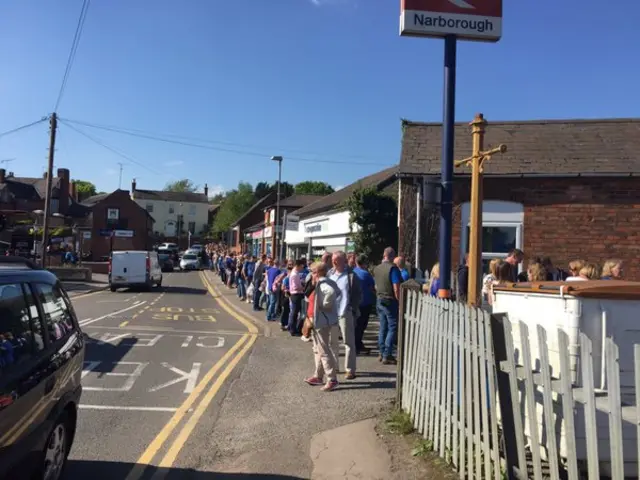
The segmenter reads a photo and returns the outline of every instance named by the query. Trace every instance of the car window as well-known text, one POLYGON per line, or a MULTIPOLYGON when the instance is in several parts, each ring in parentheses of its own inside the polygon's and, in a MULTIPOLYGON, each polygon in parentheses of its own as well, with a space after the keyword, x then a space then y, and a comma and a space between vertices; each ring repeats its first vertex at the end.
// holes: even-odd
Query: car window
POLYGON ((9 284, 0 286, 0 376, 10 371, 12 367, 23 362, 31 357, 37 348, 43 348, 42 340, 37 346, 31 327, 29 310, 21 284, 9 284))
POLYGON ((51 341, 59 340, 64 337, 73 330, 73 326, 72 315, 59 288, 48 284, 36 284, 36 291, 42 305, 45 316, 44 322, 51 341))
POLYGON ((197 259, 196 255, 190 254, 186 254, 182 257, 186 260, 193 260, 197 259))

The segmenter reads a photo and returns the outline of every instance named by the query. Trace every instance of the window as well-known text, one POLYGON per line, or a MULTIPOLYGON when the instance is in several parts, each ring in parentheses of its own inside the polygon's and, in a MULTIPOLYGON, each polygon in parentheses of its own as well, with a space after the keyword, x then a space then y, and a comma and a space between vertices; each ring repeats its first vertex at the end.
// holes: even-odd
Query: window
POLYGON ((13 365, 19 364, 30 358, 36 349, 42 349, 44 345, 41 338, 39 343, 34 342, 34 335, 30 323, 30 313, 21 284, 9 284, 0 286, 0 376, 9 371, 13 365))
POLYGON ((189 232, 192 232, 190 233, 195 234, 196 222, 189 222, 188 227, 189 232))
POLYGON ((174 205, 169 205, 169 214, 173 214, 175 213, 175 209, 174 205))
POLYGON ((196 206, 194 205, 189 205, 189 216, 195 216, 196 214, 196 206))
POLYGON ((61 292, 58 287, 45 284, 37 284, 37 293, 42 304, 45 316, 44 321, 45 327, 48 331, 49 337, 52 342, 60 339, 64 337, 73 330, 73 325, 72 316, 67 304, 61 292))
MULTIPOLYGON (((483 201, 482 252, 483 273, 487 273, 490 260, 494 258, 506 258, 510 250, 518 248, 522 249, 523 241, 523 234, 524 212, 522 204, 512 202, 490 201, 483 201)), ((470 232, 469 226, 470 212, 470 204, 465 202, 462 206, 461 217, 462 223, 465 227, 462 231, 462 244, 461 252, 468 252, 470 232)))
POLYGON ((149 203, 147 205, 146 203, 146 208, 147 212, 152 213, 153 213, 154 207, 153 209, 153 204, 149 203))

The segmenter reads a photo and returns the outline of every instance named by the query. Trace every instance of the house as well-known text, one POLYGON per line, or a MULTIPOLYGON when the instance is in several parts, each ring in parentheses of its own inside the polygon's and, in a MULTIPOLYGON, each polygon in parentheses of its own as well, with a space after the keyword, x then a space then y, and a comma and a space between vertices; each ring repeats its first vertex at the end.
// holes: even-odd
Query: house
POLYGON ((82 238, 82 252, 91 252, 94 261, 105 260, 113 250, 148 250, 152 249, 154 219, 147 210, 131 199, 129 191, 119 189, 111 193, 101 194, 90 197, 80 204, 80 208, 84 210, 86 221, 80 231, 82 238))
MULTIPOLYGON (((623 259, 626 279, 640 280, 640 263, 637 258, 640 244, 640 119, 595 119, 591 120, 552 120, 491 122, 486 126, 485 149, 504 143, 508 146, 508 153, 495 155, 485 163, 483 215, 483 260, 485 268, 491 258, 504 257, 511 248, 521 248, 529 259, 535 256, 549 256, 557 266, 566 268, 569 261, 578 258, 601 264, 608 258, 623 259)), ((401 158, 399 174, 401 183, 399 250, 408 255, 418 254, 423 268, 431 266, 437 259, 438 209, 417 201, 417 192, 428 192, 424 187, 439 180, 442 124, 404 121, 401 158), (416 218, 422 220, 418 231, 416 218)), ((462 167, 455 170, 452 257, 454 265, 460 262, 468 248, 470 181, 469 169, 462 167)), ((455 125, 455 158, 469 157, 472 150, 472 139, 468 122, 455 125)))
POLYGON ((186 245, 186 236, 188 232, 197 237, 204 235, 208 232, 209 213, 208 188, 205 183, 204 193, 163 191, 159 190, 142 190, 137 187, 135 178, 131 185, 131 197, 136 203, 147 211, 155 220, 153 231, 158 240, 179 242, 182 238, 186 245))
POLYGON ((398 166, 393 166, 363 178, 329 195, 323 197, 307 205, 292 212, 293 217, 297 218, 297 222, 288 222, 285 234, 285 242, 287 246, 287 257, 292 258, 306 257, 313 258, 320 256, 325 252, 330 252, 340 250, 349 251, 353 248, 349 238, 353 231, 349 219, 349 213, 344 204, 351 194, 360 188, 374 187, 395 194, 398 188, 397 179, 398 166))
POLYGON ((279 204, 279 209, 280 221, 278 226, 276 222, 278 206, 275 201, 263 210, 264 216, 263 228, 259 236, 260 230, 251 232, 253 243, 256 239, 256 233, 258 233, 257 238, 260 244, 259 252, 276 257, 287 257, 287 251, 281 249, 278 233, 282 230, 282 226, 285 221, 289 223, 294 211, 311 204, 323 198, 323 195, 309 195, 295 194, 281 200, 279 204))
MULTIPOLYGON (((265 219, 264 208, 276 201, 277 195, 275 192, 271 192, 257 201, 239 218, 231 225, 231 229, 227 243, 231 249, 237 252, 254 252, 253 245, 253 236, 255 235, 256 244, 262 244, 262 231, 264 227, 265 219), (251 242, 246 241, 248 237, 251 242)), ((258 255, 260 250, 254 251, 258 255)))

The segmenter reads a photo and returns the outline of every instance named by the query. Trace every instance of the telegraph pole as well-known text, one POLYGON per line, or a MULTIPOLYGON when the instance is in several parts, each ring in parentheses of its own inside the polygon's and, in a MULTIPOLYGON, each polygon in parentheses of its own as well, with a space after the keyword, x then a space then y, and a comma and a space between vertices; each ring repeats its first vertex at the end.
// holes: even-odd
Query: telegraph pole
POLYGON ((123 167, 123 163, 119 162, 118 161, 119 169, 119 185, 118 189, 120 190, 121 189, 122 179, 123 167))
POLYGON ((46 265, 47 249, 49 241, 49 223, 51 212, 52 176, 53 178, 54 160, 57 123, 57 115, 54 111, 51 116, 50 121, 50 136, 46 185, 42 241, 42 254, 41 256, 43 269, 46 265))
POLYGON ((480 294, 481 290, 481 284, 480 273, 482 269, 482 227, 483 221, 482 217, 483 191, 483 166, 485 161, 490 159, 493 154, 507 152, 507 146, 503 144, 484 152, 484 137, 487 123, 482 114, 478 113, 471 123, 473 140, 472 147, 472 156, 455 162, 455 166, 467 165, 471 167, 470 219, 469 223, 470 227, 469 240, 469 267, 467 301, 469 305, 477 305, 481 304, 480 294))

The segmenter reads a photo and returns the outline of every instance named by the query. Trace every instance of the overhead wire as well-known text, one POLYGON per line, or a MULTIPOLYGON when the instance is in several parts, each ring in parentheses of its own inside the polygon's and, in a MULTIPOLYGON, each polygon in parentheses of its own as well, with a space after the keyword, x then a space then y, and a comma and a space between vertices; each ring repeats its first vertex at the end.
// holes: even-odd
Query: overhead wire
POLYGON ((49 119, 49 118, 50 117, 46 116, 38 120, 7 131, 0 133, 0 138, 17 132, 31 127, 39 124, 49 119))
POLYGON ((102 141, 83 131, 75 127, 68 122, 62 119, 59 119, 60 123, 73 130, 79 134, 117 155, 127 160, 132 163, 141 167, 155 174, 160 175, 167 175, 167 172, 162 172, 153 168, 118 150, 108 145, 102 141))
POLYGON ((53 112, 57 112, 59 106, 65 92, 70 73, 73 65, 80 40, 90 2, 90 0, 83 0, 81 11, 78 20, 74 36, 68 58, 60 89, 58 95, 53 112))
MULTIPOLYGON (((205 145, 203 143, 219 144, 242 147, 247 146, 233 143, 213 140, 199 139, 192 137, 186 137, 178 135, 153 133, 140 130, 130 129, 106 125, 102 125, 78 120, 64 119, 71 123, 130 136, 185 146, 229 153, 265 158, 272 155, 265 152, 260 152, 243 150, 205 145)), ((294 160, 299 162, 337 164, 390 166, 390 163, 372 162, 362 162, 314 159, 287 155, 287 160, 294 160)), ((346 158, 346 156, 340 156, 346 158)))

